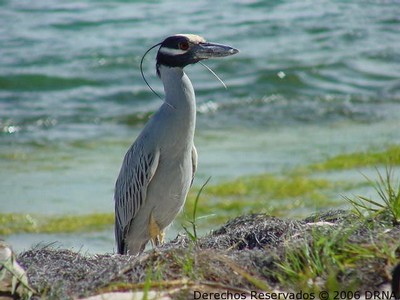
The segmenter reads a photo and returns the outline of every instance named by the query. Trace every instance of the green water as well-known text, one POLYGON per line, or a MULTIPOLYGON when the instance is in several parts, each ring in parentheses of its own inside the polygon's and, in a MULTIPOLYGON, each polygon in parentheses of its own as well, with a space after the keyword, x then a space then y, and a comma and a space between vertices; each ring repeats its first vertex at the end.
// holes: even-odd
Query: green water
MULTIPOLYGON (((141 56, 147 48, 173 33, 188 32, 204 35, 207 40, 231 45, 241 50, 239 54, 226 59, 209 61, 208 65, 227 83, 227 90, 200 65, 186 68, 196 90, 198 106, 196 141, 199 154, 199 167, 195 185, 200 186, 210 175, 214 184, 245 175, 264 173, 277 174, 342 153, 383 148, 400 142, 400 4, 395 1, 298 1, 197 1, 189 4, 184 1, 85 1, 53 2, 49 1, 0 1, 0 213, 30 213, 52 215, 113 212, 113 187, 124 154, 148 118, 161 103, 142 82, 138 67, 141 56)), ((60 241, 63 246, 103 252, 113 250, 112 228, 104 232, 69 235, 24 234, 5 237, 21 251, 38 242, 60 241)), ((163 88, 154 74, 154 53, 145 60, 145 72, 152 86, 161 94, 163 88)), ((358 180, 359 169, 334 175, 342 180, 358 180)), ((182 228, 176 223, 170 237, 182 228)))

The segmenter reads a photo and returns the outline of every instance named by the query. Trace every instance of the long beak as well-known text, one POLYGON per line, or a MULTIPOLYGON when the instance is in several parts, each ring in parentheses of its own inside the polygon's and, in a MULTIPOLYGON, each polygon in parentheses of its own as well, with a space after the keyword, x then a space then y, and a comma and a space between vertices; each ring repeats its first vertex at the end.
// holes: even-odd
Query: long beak
POLYGON ((236 49, 229 46, 215 43, 211 43, 203 42, 205 43, 200 43, 192 50, 196 59, 205 59, 219 57, 223 57, 233 55, 239 52, 240 51, 236 49))

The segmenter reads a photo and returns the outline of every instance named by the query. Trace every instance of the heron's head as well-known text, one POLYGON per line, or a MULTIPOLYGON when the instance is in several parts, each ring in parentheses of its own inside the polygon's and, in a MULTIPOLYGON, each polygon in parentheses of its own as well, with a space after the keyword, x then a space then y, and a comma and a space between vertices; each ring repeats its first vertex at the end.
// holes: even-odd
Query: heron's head
POLYGON ((225 45, 205 42, 205 39, 197 35, 189 34, 178 34, 166 38, 161 44, 157 54, 157 66, 162 65, 173 67, 178 67, 182 68, 190 64, 196 63, 202 60, 217 57, 223 57, 235 54, 239 52, 237 49, 225 45))

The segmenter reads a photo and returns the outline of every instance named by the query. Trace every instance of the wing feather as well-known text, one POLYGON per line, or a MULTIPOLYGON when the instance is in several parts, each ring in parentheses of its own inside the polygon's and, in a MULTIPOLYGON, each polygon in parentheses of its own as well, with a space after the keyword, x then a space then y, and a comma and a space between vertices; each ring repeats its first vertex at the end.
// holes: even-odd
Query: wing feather
POLYGON ((118 249, 118 253, 123 254, 126 252, 125 238, 129 230, 129 226, 146 200, 147 188, 155 173, 158 165, 160 153, 159 150, 149 151, 145 151, 139 142, 135 142, 128 151, 125 156, 118 178, 116 182, 114 198, 115 202, 115 235, 118 249))

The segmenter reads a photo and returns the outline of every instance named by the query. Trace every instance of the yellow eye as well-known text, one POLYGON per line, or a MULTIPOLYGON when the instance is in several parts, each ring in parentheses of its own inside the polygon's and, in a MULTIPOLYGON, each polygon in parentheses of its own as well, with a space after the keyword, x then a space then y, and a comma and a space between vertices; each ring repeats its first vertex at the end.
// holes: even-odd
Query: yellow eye
POLYGON ((180 42, 178 45, 179 49, 185 51, 189 49, 189 43, 187 42, 180 42))

